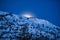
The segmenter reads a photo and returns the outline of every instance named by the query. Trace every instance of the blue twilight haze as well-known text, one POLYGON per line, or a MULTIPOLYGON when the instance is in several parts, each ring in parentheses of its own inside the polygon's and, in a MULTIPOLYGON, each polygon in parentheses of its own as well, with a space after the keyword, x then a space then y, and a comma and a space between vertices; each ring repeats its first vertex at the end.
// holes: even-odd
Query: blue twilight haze
POLYGON ((44 19, 49 21, 55 25, 60 26, 60 1, 58 0, 0 0, 0 11, 9 12, 17 14, 21 14, 23 12, 31 12, 35 15, 36 15, 37 18, 44 19))

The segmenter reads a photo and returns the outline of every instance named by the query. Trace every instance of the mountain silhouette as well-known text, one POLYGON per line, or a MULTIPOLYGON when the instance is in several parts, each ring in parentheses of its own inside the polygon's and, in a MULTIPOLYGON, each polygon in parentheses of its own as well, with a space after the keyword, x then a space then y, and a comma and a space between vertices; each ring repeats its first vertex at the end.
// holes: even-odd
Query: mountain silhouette
POLYGON ((28 18, 23 16, 21 16, 14 14, 6 12, 4 12, 0 11, 0 40, 60 40, 60 27, 57 26, 53 24, 46 20, 40 19, 33 17, 28 18))

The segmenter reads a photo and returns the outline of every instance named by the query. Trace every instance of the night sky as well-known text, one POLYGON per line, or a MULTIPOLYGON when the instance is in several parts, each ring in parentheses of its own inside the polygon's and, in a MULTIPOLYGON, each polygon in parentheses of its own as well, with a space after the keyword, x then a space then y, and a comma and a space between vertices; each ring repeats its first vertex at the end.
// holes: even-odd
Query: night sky
POLYGON ((23 12, 32 12, 35 16, 36 17, 38 18, 47 20, 55 25, 60 26, 60 1, 58 0, 0 0, 0 11, 8 12, 16 14, 21 14, 23 12))

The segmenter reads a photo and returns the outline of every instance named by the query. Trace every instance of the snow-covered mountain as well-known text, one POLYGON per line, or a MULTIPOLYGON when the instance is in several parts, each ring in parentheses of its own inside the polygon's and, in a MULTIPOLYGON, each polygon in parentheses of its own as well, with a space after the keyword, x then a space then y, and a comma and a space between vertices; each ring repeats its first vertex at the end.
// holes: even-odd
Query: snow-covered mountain
POLYGON ((5 12, 0 11, 0 40, 60 40, 60 27, 56 26, 49 22, 45 20, 36 18, 33 17, 29 18, 22 16, 17 15, 5 12))

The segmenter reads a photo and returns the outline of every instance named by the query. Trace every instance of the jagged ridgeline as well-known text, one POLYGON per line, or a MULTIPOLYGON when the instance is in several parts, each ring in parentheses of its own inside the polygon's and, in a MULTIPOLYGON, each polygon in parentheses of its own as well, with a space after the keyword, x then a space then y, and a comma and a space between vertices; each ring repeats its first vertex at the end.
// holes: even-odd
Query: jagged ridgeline
POLYGON ((48 21, 36 18, 33 17, 29 18, 23 16, 19 16, 11 13, 5 12, 0 11, 0 40, 60 40, 60 27, 56 26, 49 22, 48 21))

